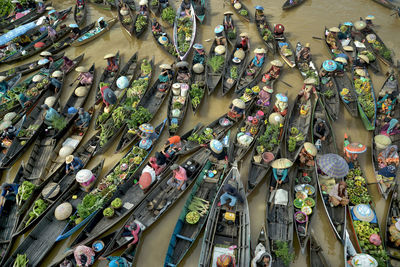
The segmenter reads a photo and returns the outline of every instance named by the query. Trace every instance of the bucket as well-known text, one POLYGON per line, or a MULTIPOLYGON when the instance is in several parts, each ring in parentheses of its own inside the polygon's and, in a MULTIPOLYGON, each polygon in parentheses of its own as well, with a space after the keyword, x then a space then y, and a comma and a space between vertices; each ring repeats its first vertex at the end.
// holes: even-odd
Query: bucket
POLYGON ((181 88, 181 84, 179 83, 175 83, 172 85, 172 89, 173 95, 177 96, 180 95, 181 88))
POLYGON ((274 160, 274 156, 273 153, 269 152, 264 152, 262 155, 263 162, 266 164, 267 164, 274 160))
POLYGON ((181 84, 181 91, 180 93, 182 97, 186 97, 189 90, 189 88, 188 84, 184 83, 185 84, 181 84))

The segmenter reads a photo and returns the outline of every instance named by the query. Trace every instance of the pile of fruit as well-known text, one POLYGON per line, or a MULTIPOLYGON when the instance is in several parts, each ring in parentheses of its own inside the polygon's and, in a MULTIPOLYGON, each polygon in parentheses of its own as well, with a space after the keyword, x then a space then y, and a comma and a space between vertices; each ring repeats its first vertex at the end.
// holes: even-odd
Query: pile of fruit
POLYGON ((363 252, 369 254, 377 260, 379 267, 383 267, 386 266, 386 262, 388 259, 386 252, 381 242, 371 242, 370 239, 371 235, 376 235, 380 236, 380 230, 377 224, 372 224, 368 222, 358 221, 353 222, 358 239, 361 248, 363 252))
POLYGON ((372 199, 368 191, 365 178, 361 176, 355 176, 355 177, 346 179, 347 186, 347 190, 350 202, 354 205, 363 204, 368 204, 372 199))

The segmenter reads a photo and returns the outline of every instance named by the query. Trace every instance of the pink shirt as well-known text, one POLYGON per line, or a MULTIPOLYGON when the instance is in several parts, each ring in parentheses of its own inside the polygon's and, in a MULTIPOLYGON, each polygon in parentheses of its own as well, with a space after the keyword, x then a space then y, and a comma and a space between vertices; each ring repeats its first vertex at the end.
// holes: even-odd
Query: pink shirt
POLYGON ((173 171, 174 177, 175 178, 180 181, 186 181, 187 179, 187 177, 186 170, 182 167, 180 165, 178 169, 173 171))

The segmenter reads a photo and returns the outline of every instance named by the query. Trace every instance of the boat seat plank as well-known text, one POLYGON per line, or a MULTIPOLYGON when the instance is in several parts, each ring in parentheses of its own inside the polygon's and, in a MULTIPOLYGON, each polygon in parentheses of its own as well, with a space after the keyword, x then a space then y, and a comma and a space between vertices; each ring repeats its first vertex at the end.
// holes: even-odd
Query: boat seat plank
POLYGON ((181 239, 184 240, 189 241, 187 242, 192 242, 195 241, 191 238, 189 238, 185 236, 178 234, 177 233, 176 237, 181 239))

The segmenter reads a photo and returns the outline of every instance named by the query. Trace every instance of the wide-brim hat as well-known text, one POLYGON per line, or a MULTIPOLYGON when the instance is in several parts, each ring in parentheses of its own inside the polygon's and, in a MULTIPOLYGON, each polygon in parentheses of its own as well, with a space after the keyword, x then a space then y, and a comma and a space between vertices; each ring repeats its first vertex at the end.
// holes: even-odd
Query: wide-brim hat
POLYGON ((233 100, 232 103, 235 107, 237 107, 241 109, 245 109, 245 102, 242 100, 238 98, 237 98, 233 100))
POLYGON ((267 92, 268 93, 273 93, 274 92, 273 88, 267 87, 268 86, 263 86, 262 89, 263 90, 267 92))
POLYGON ((43 76, 39 74, 35 75, 32 79, 33 82, 40 82, 43 78, 43 76))
POLYGON ((216 54, 221 55, 223 55, 226 51, 226 49, 224 45, 219 45, 217 46, 216 46, 214 50, 216 54))
POLYGON ((159 43, 163 45, 168 43, 168 38, 165 36, 160 36, 158 39, 159 43))
POLYGON ((268 122, 274 125, 278 125, 282 123, 283 123, 284 119, 282 115, 280 113, 274 112, 269 115, 268 122))
POLYGON ((189 63, 186 61, 181 61, 176 64, 176 65, 178 68, 187 67, 189 66, 189 63))
POLYGON ((390 138, 391 137, 389 137, 385 135, 376 135, 374 138, 375 144, 376 144, 382 147, 386 147, 390 145, 392 142, 390 138))
POLYGON ((193 48, 196 49, 204 49, 204 46, 202 45, 203 44, 197 43, 193 45, 193 48))
POLYGON ((363 60, 367 63, 369 63, 369 58, 365 55, 358 55, 358 58, 363 60))
POLYGON ((47 9, 45 10, 49 11, 55 9, 51 6, 49 6, 45 8, 47 9))
POLYGON ((347 52, 351 52, 355 50, 354 49, 352 46, 343 46, 343 50, 347 52))
POLYGON ((43 3, 43 0, 35 0, 36 3, 43 3))
POLYGON ((345 22, 342 24, 349 27, 354 25, 353 24, 352 22, 351 22, 345 22))
POLYGON ((263 48, 256 48, 254 51, 255 54, 265 54, 266 52, 267 51, 263 48))
POLYGON ((92 171, 87 169, 82 169, 76 174, 76 178, 75 176, 77 182, 82 183, 88 182, 92 177, 93 175, 92 171))
POLYGON ((48 15, 50 15, 56 12, 56 10, 55 9, 51 9, 48 13, 48 15))
POLYGON ((74 156, 72 155, 68 155, 66 158, 66 164, 68 164, 72 163, 72 162, 74 158, 74 156))
POLYGON ((317 161, 318 165, 321 169, 327 176, 334 178, 341 178, 345 177, 348 173, 349 171, 349 167, 345 159, 342 157, 336 154, 331 153, 333 154, 325 154, 318 158, 317 161))
POLYGON ((167 64, 163 63, 165 64, 161 64, 160 67, 162 69, 171 69, 171 65, 167 64))
POLYGON ((237 10, 241 9, 242 6, 240 2, 239 4, 238 2, 234 4, 234 8, 237 10))
POLYGON ((331 72, 336 70, 337 66, 336 62, 332 60, 325 60, 323 63, 323 67, 326 71, 331 72))
POLYGON ((151 124, 147 123, 143 123, 145 124, 141 124, 139 127, 139 131, 140 130, 144 133, 152 133, 154 132, 154 128, 151 124))
POLYGON ((254 9, 259 10, 264 10, 264 8, 262 6, 258 5, 254 7, 256 8, 254 9))
POLYGON ((128 87, 129 85, 129 80, 126 76, 122 76, 117 79, 116 84, 119 89, 124 89, 128 87))
POLYGON ((285 169, 290 168, 293 164, 293 162, 286 158, 275 159, 271 164, 271 167, 275 169, 285 169))
POLYGON ((304 145, 304 147, 308 154, 310 154, 312 156, 316 156, 317 154, 317 149, 315 145, 309 142, 305 142, 304 145))
POLYGON ((248 33, 246 32, 242 32, 241 34, 240 32, 240 37, 248 37, 248 33))
POLYGON ((283 64, 280 60, 276 59, 270 62, 270 64, 274 66, 281 67, 283 66, 283 64))
POLYGON ((311 44, 310 46, 310 43, 306 43, 305 46, 306 48, 310 48, 311 44))
POLYGON ((53 72, 51 76, 55 78, 59 78, 63 76, 63 72, 59 71, 61 70, 57 70, 53 72))
POLYGON ((104 17, 101 17, 96 21, 99 22, 101 21, 104 20, 104 17))
POLYGON ((104 59, 107 59, 115 57, 115 54, 111 53, 110 54, 106 54, 104 57, 104 59))
POLYGON ((359 220, 367 222, 371 222, 375 217, 375 214, 369 205, 365 204, 359 204, 354 207, 353 208, 352 210, 354 214, 359 220))
POLYGON ((44 51, 40 53, 40 56, 52 56, 52 53, 48 51, 44 51))
POLYGON ((17 113, 15 112, 10 112, 6 114, 5 114, 3 118, 3 120, 5 120, 12 121, 17 115, 17 113))
POLYGON ((348 145, 345 148, 346 151, 352 154, 360 154, 366 152, 367 148, 365 145, 358 143, 352 143, 348 145))
POLYGON ((365 20, 374 20, 375 18, 375 16, 371 15, 367 15, 365 18, 365 20))
POLYGON ((50 60, 46 58, 42 58, 44 59, 40 59, 38 62, 38 65, 44 65, 48 63, 49 61, 50 60))
POLYGON ((354 24, 355 29, 360 31, 361 30, 365 29, 367 25, 366 24, 364 21, 356 21, 354 24))
POLYGON ((239 58, 237 59, 243 60, 245 58, 246 54, 243 49, 239 49, 234 52, 234 57, 239 58))
POLYGON ((347 64, 347 59, 343 57, 339 57, 335 58, 335 61, 338 62, 345 64, 347 64))
POLYGON ((58 194, 60 191, 60 187, 57 183, 53 182, 47 184, 44 188, 41 193, 42 195, 43 196, 47 198, 53 198, 58 195, 58 194))
POLYGON ((222 152, 223 148, 223 146, 221 142, 215 139, 214 139, 212 140, 211 140, 210 144, 210 148, 213 152, 218 154, 222 152))
POLYGON ((81 66, 80 66, 76 68, 75 67, 75 71, 80 72, 86 72, 87 71, 85 67, 81 66))
POLYGON ((340 29, 337 27, 333 27, 329 28, 330 33, 331 32, 335 32, 336 33, 340 32, 340 29))
POLYGON ((179 168, 179 165, 177 164, 173 164, 170 168, 170 170, 175 170, 179 168))
POLYGON ((224 30, 224 26, 222 25, 217 25, 214 30, 214 33, 219 34, 217 33, 222 33, 224 30))
POLYGON ((361 69, 356 69, 355 71, 357 75, 361 76, 362 77, 366 77, 366 73, 365 70, 361 69))
POLYGON ((223 13, 225 14, 223 15, 233 15, 233 12, 229 11, 227 11, 223 13))
POLYGON ((0 123, 0 130, 2 131, 6 129, 12 125, 12 122, 8 120, 2 120, 4 121, 0 123))
POLYGON ((148 0, 140 0, 139 5, 147 5, 148 4, 148 0))
POLYGON ((312 85, 316 84, 316 79, 311 77, 308 78, 304 80, 304 84, 312 84, 312 85))
POLYGON ((281 93, 280 93, 276 95, 276 97, 279 101, 284 102, 288 102, 288 97, 285 95, 281 93))

